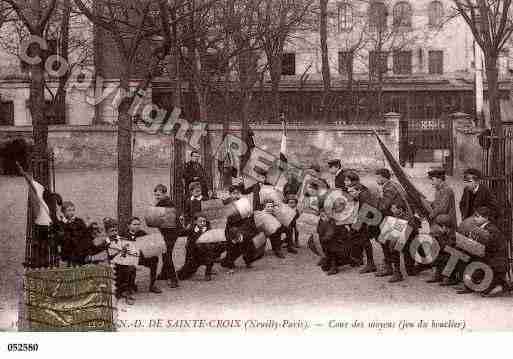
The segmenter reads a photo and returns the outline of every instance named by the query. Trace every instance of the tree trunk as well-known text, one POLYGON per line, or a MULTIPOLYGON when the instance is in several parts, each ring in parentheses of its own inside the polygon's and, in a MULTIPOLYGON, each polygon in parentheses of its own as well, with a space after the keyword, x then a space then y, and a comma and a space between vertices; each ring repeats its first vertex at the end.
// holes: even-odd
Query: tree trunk
MULTIPOLYGON (((65 88, 68 80, 69 74, 69 70, 65 75, 59 77, 59 84, 54 101, 55 115, 56 115, 57 123, 62 124, 66 124, 66 93, 65 88)), ((63 5, 64 6, 63 15, 61 26, 60 56, 65 59, 68 64, 69 62, 68 56, 69 46, 69 27, 70 15, 71 11, 70 0, 64 0, 63 5)))
POLYGON ((320 0, 320 42, 321 46, 322 68, 323 88, 324 90, 321 102, 321 113, 324 122, 328 119, 329 110, 327 107, 327 103, 329 99, 329 96, 331 84, 330 76, 329 59, 328 53, 327 34, 327 23, 328 13, 327 8, 328 0, 320 0))
MULTIPOLYGON (((118 158, 118 212, 119 230, 122 236, 126 234, 129 221, 132 215, 132 194, 133 180, 132 157, 132 127, 131 118, 129 111, 131 106, 132 98, 125 97, 121 102, 118 108, 118 136, 117 140, 118 158)), ((120 77, 120 89, 128 94, 129 88, 130 69, 125 68, 120 77)), ((127 67, 131 65, 124 65, 127 67)))
POLYGON ((280 122, 280 116, 281 108, 279 88, 281 77, 282 69, 282 65, 281 61, 282 57, 282 51, 279 51, 279 54, 272 55, 270 63, 271 86, 272 102, 272 116, 274 122, 280 122))
POLYGON ((487 84, 488 99, 489 103, 490 117, 490 124, 493 134, 498 136, 502 134, 502 123, 500 107, 498 81, 497 58, 487 55, 485 60, 486 64, 487 84))
POLYGON ((30 95, 30 111, 32 120, 34 144, 33 159, 35 160, 34 179, 47 188, 50 188, 49 168, 47 160, 48 146, 48 125, 45 113, 44 87, 45 81, 44 77, 43 62, 30 66, 31 72, 30 95))

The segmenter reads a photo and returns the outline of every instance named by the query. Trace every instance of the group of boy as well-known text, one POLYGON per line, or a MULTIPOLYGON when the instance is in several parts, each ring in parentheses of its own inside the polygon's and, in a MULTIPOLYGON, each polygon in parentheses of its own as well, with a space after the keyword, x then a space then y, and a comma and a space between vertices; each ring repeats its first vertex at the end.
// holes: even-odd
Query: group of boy
MULTIPOLYGON (((432 169, 427 174, 435 190, 433 202, 422 199, 424 213, 419 213, 418 207, 412 207, 413 200, 400 184, 392 180, 390 171, 384 167, 375 172, 380 194, 376 194, 360 183, 360 177, 353 171, 342 171, 340 160, 328 161, 329 171, 335 176, 335 187, 344 191, 354 200, 359 202, 360 216, 374 216, 373 211, 368 211, 369 207, 378 210, 382 221, 387 216, 404 219, 411 229, 406 241, 399 251, 395 249, 397 241, 379 241, 384 257, 384 266, 379 272, 374 260, 371 238, 379 239, 381 223, 370 225, 365 223, 356 229, 348 225, 338 225, 321 207, 318 234, 325 255, 319 264, 328 275, 337 274, 339 265, 348 264, 355 267, 363 265, 363 257, 365 253, 366 263, 359 273, 364 274, 376 272, 376 277, 390 277, 389 283, 403 282, 404 278, 401 270, 400 257, 404 257, 405 270, 408 276, 415 276, 427 269, 433 269, 433 276, 428 282, 448 286, 463 284, 456 292, 460 294, 473 292, 464 276, 465 268, 461 262, 454 272, 446 275, 444 269, 449 259, 449 255, 443 248, 456 245, 455 234, 457 229, 456 202, 454 192, 447 183, 445 169, 432 169), (418 236, 422 218, 429 222, 432 237, 436 240, 441 252, 433 263, 426 264, 427 254, 422 246, 418 247, 417 252, 411 250, 412 241, 418 236)), ((489 286, 481 293, 485 296, 501 295, 508 287, 506 279, 508 264, 506 239, 497 226, 500 210, 496 197, 482 181, 481 172, 475 169, 469 169, 464 172, 465 187, 459 206, 462 222, 470 218, 475 226, 485 231, 486 235, 476 239, 486 246, 485 255, 482 259, 493 271, 493 279, 489 286)), ((484 275, 480 274, 471 276, 474 282, 482 280, 484 275)), ((317 187, 314 183, 309 190, 314 197, 317 191, 317 187)))

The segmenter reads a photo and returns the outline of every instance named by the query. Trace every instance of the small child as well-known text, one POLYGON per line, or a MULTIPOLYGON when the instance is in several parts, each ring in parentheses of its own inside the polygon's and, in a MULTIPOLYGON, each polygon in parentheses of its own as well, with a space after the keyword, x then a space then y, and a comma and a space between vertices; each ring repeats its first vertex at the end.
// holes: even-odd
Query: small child
POLYGON ((85 223, 82 219, 75 216, 75 205, 69 201, 65 201, 62 206, 63 214, 63 240, 61 258, 67 262, 68 266, 75 265, 82 265, 86 264, 86 259, 92 247, 92 239, 85 223))
POLYGON ((209 199, 202 195, 202 190, 200 182, 190 182, 189 189, 190 197, 188 197, 185 203, 184 211, 185 219, 185 223, 190 224, 193 220, 193 216, 196 212, 200 212, 202 208, 201 202, 209 199))
MULTIPOLYGON (((138 264, 146 267, 150 269, 150 280, 149 291, 153 293, 159 294, 163 291, 155 284, 157 277, 157 270, 159 258, 154 256, 155 257, 145 257, 142 252, 138 252, 139 260, 138 264)), ((128 228, 128 241, 136 241, 137 238, 147 235, 147 232, 141 229, 141 222, 140 218, 136 217, 131 217, 128 228)), ((133 282, 130 286, 137 292, 137 287, 135 284, 135 277, 133 282)))
MULTIPOLYGON (((135 266, 118 264, 114 265, 116 288, 116 299, 125 298, 126 303, 129 305, 133 305, 135 301, 133 295, 134 291, 132 285, 135 281, 136 274, 136 270, 135 266)), ((108 218, 104 218, 104 228, 108 237, 107 242, 109 246, 109 259, 111 260, 118 256, 125 256, 130 254, 126 252, 128 249, 129 244, 126 239, 119 236, 118 231, 118 224, 114 219, 108 218), (120 251, 118 248, 125 249, 120 251)))
POLYGON ((226 245, 224 242, 220 243, 207 243, 199 245, 196 243, 199 237, 210 229, 210 225, 203 213, 199 212, 194 215, 194 224, 187 230, 186 255, 185 262, 182 268, 177 271, 177 275, 180 280, 190 279, 196 272, 201 265, 205 265, 205 280, 208 281, 212 280, 212 269, 215 262, 226 249, 226 245))
POLYGON ((297 208, 298 204, 298 200, 296 195, 287 195, 287 205, 294 210, 296 214, 293 219, 288 228, 287 233, 287 237, 286 241, 289 245, 289 247, 292 246, 299 248, 299 234, 297 228, 297 220, 300 214, 297 208))

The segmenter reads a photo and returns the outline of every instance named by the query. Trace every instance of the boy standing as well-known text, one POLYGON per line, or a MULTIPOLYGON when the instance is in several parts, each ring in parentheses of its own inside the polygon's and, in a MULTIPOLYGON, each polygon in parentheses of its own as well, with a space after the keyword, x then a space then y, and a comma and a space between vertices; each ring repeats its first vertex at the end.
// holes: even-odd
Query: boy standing
MULTIPOLYGON (((142 252, 139 252, 139 265, 141 265, 150 268, 150 282, 149 291, 158 294, 162 293, 161 289, 155 285, 156 279, 157 270, 158 262, 158 257, 145 257, 142 252)), ((137 217, 132 217, 129 223, 128 230, 128 241, 136 241, 137 238, 147 235, 147 232, 141 229, 141 220, 137 217)), ((135 289, 135 276, 132 285, 135 289)))
MULTIPOLYGON (((178 281, 172 257, 174 246, 178 237, 178 228, 159 228, 159 229, 163 236, 166 244, 166 253, 163 259, 163 267, 161 275, 158 279, 167 280, 170 287, 175 288, 179 287, 178 281)), ((154 189, 155 206, 160 207, 176 207, 168 195, 168 190, 166 186, 162 184, 158 184, 154 189)))
POLYGON ((62 207, 64 218, 62 219, 64 236, 61 255, 62 259, 68 262, 68 266, 75 265, 82 265, 86 264, 86 258, 89 254, 89 252, 92 247, 92 238, 90 237, 88 229, 85 223, 82 219, 75 216, 75 207, 73 203, 69 201, 64 201, 62 207))

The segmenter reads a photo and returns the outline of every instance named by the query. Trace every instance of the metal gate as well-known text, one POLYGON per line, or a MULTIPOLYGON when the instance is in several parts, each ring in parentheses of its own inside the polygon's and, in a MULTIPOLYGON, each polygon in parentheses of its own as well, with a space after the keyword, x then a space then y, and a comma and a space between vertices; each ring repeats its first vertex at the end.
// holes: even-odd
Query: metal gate
POLYGON ((400 161, 403 166, 406 162, 411 151, 428 150, 443 150, 445 154, 443 160, 443 164, 446 169, 448 174, 452 175, 453 164, 452 143, 453 139, 452 132, 452 121, 449 116, 444 115, 440 118, 436 119, 414 119, 403 116, 400 122, 400 161))
POLYGON ((504 234, 508 241, 508 254, 509 262, 508 262, 510 274, 513 262, 513 216, 512 212, 513 198, 513 128, 506 128, 503 133, 503 136, 482 136, 480 140, 483 151, 482 172, 484 177, 484 181, 496 196, 503 211, 499 221, 499 227, 504 234))

